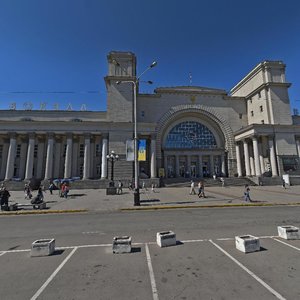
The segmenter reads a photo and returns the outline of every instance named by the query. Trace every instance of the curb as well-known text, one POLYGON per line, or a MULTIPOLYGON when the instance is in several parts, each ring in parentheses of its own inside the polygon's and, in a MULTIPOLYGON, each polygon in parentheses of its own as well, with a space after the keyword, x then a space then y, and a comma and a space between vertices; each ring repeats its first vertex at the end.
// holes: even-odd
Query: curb
POLYGON ((123 211, 129 211, 150 210, 156 210, 175 209, 179 209, 200 208, 221 208, 242 207, 262 207, 283 206, 299 206, 300 202, 296 202, 298 203, 261 203, 253 204, 255 203, 243 204, 234 204, 214 205, 183 205, 161 206, 138 207, 128 208, 123 208, 119 210, 123 211))
POLYGON ((1 211, 0 216, 4 216, 19 215, 33 215, 50 214, 54 214, 73 213, 84 213, 89 211, 86 209, 76 209, 74 210, 49 210, 31 211, 20 211, 2 212, 1 211))

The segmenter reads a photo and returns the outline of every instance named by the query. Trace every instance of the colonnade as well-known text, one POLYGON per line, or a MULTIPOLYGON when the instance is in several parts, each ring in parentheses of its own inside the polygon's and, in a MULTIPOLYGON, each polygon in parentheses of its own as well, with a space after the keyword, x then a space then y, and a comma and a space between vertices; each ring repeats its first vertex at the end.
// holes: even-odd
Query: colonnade
POLYGON ((174 169, 174 174, 172 174, 172 177, 182 177, 186 175, 194 177, 199 177, 208 176, 212 177, 214 174, 218 173, 218 175, 226 176, 226 165, 225 154, 224 152, 220 152, 212 154, 207 153, 203 154, 199 154, 199 152, 184 153, 172 152, 167 151, 164 156, 164 160, 165 174, 167 178, 171 174, 168 174, 168 170, 170 167, 174 169), (175 159, 175 165, 173 166, 170 160, 175 159), (184 170, 184 174, 180 173, 184 170), (195 169, 193 171, 192 165, 195 169), (204 159, 206 160, 204 163, 204 159))
MULTIPOLYGON (((51 133, 39 134, 30 133, 26 134, 22 134, 10 133, 7 137, 0 139, 0 180, 9 180, 16 177, 22 180, 28 180, 32 178, 45 179, 79 177, 83 179, 96 178, 106 179, 108 175, 108 166, 107 157, 109 147, 113 150, 113 145, 109 144, 109 134, 94 135, 88 134, 83 135, 68 133, 64 135, 51 133)), ((152 135, 150 145, 150 172, 151 178, 157 178, 156 157, 156 140, 152 135)), ((132 178, 132 173, 127 175, 132 178)))
POLYGON ((278 170, 276 157, 274 140, 273 136, 252 136, 252 137, 239 141, 236 144, 237 173, 239 177, 243 176, 243 170, 245 170, 245 176, 261 176, 264 172, 268 171, 272 171, 272 176, 278 176, 278 170), (242 158, 243 156, 244 166, 242 164, 242 158), (264 149, 269 149, 269 151, 264 151, 264 149))

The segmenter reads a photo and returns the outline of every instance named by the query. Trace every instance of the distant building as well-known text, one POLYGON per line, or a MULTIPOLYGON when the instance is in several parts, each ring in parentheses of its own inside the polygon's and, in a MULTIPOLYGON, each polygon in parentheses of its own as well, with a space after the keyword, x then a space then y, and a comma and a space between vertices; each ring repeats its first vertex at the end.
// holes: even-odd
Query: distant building
MULTIPOLYGON (((292 118, 288 90, 290 86, 285 77, 285 65, 280 61, 264 61, 258 65, 230 90, 230 94, 221 89, 193 86, 162 87, 155 89, 154 94, 137 94, 138 138, 146 141, 146 161, 141 161, 139 167, 143 177, 156 178, 162 175, 168 178, 178 177, 233 176, 260 176, 265 175, 280 176, 285 173, 297 174, 299 170, 300 140, 300 120, 298 115, 292 118)), ((136 75, 136 56, 130 52, 110 52, 107 57, 108 63, 108 75, 104 78, 107 91, 107 112, 38 110, 0 110, 0 180, 9 180, 13 178, 28 179, 34 178, 41 179, 80 177, 84 179, 106 179, 110 170, 106 156, 113 149, 121 158, 115 165, 115 179, 133 178, 133 161, 126 161, 126 141, 133 139, 133 83, 116 84, 119 81, 134 80, 136 75)))

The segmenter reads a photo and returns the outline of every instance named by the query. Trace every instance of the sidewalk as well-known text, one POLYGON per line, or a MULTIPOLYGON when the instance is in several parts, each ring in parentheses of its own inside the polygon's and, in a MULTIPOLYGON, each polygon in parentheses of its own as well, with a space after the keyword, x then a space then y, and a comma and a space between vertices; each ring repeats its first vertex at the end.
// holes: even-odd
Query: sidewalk
MULTIPOLYGON (((196 195, 189 195, 189 188, 183 187, 156 189, 156 192, 140 190, 140 206, 133 206, 133 193, 125 188, 122 195, 106 195, 106 190, 96 190, 92 189, 78 190, 71 190, 67 199, 59 197, 57 189, 52 196, 49 191, 45 192, 44 199, 47 204, 48 210, 34 210, 28 208, 23 210, 19 210, 18 213, 27 212, 43 213, 93 211, 135 210, 148 209, 160 209, 204 207, 244 206, 291 205, 300 205, 300 186, 294 186, 284 189, 280 186, 259 186, 251 187, 250 195, 253 202, 249 203, 245 203, 243 199, 244 187, 209 187, 205 188, 206 198, 200 198, 196 195)), ((24 199, 24 193, 20 191, 11 191, 10 203, 30 204, 30 201, 24 199)), ((17 212, 3 212, 3 214, 15 213, 17 212)), ((36 196, 36 190, 32 194, 36 196)))

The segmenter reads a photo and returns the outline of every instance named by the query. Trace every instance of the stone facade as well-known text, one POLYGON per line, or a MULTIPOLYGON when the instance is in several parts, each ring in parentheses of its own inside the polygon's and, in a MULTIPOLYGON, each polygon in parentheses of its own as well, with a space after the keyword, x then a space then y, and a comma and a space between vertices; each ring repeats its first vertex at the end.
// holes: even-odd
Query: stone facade
POLYGON ((138 138, 146 141, 146 160, 139 163, 141 178, 174 177, 210 177, 214 175, 223 176, 280 176, 285 173, 298 174, 300 149, 300 119, 291 117, 288 90, 290 85, 285 78, 285 65, 280 61, 265 61, 259 64, 238 83, 228 94, 226 90, 193 86, 162 87, 155 89, 154 94, 139 94, 136 73, 136 56, 130 52, 110 52, 107 57, 108 65, 108 75, 104 78, 107 90, 107 112, 79 111, 58 111, 6 110, 0 111, 0 180, 29 180, 33 178, 40 180, 58 178, 105 179, 110 178, 111 167, 106 157, 112 149, 121 157, 115 164, 114 179, 130 179, 134 177, 133 161, 126 161, 126 141, 133 139, 134 125, 134 83, 137 83, 137 128, 138 138))

